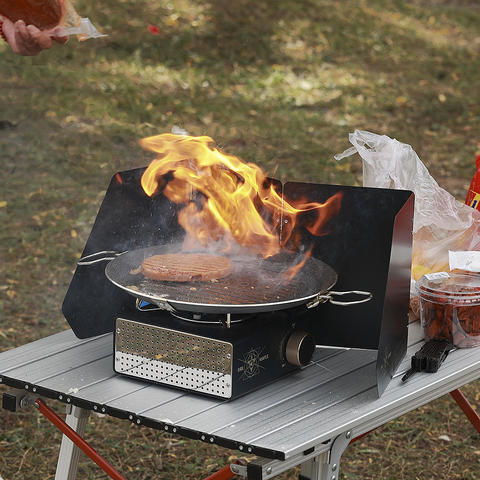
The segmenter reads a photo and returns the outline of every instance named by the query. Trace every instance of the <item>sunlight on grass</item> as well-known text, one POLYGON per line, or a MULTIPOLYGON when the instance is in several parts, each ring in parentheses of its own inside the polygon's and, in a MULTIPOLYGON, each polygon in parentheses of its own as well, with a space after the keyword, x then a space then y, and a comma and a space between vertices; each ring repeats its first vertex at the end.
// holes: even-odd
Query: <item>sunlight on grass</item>
MULTIPOLYGON (((1 96, 0 147, 3 173, 0 196, 0 351, 68 328, 59 308, 111 176, 117 171, 147 165, 150 156, 137 145, 140 138, 169 131, 175 124, 195 135, 211 135, 225 151, 261 165, 267 173, 279 179, 361 185, 361 163, 357 158, 335 163, 332 156, 348 147, 348 133, 358 128, 389 135, 412 146, 440 184, 462 200, 474 170, 474 156, 480 152, 478 133, 480 106, 477 93, 480 88, 480 6, 474 1, 311 0, 263 2, 248 0, 170 0, 164 3, 147 0, 78 0, 76 9, 108 34, 106 38, 79 43, 75 39, 31 59, 13 55, 4 43, 0 43, 1 96), (149 33, 148 25, 156 25, 158 34, 149 33)), ((425 471, 434 472, 437 479, 454 478, 453 471, 468 479, 476 477, 463 472, 469 469, 478 475, 477 437, 446 398, 393 422, 347 451, 343 478, 426 479, 425 471), (436 439, 444 432, 456 440, 454 457, 436 439), (388 455, 378 457, 388 444, 388 455), (418 470, 420 456, 426 469, 418 470)), ((156 478, 201 478, 227 462, 231 451, 132 427, 118 420, 91 418, 88 436, 131 479, 149 478, 153 470, 156 478)), ((5 478, 52 478, 59 436, 31 412, 19 416, 0 414, 0 474, 5 478), (53 435, 54 441, 45 446, 45 435, 53 435)), ((96 467, 82 460, 81 478, 100 478, 96 467)), ((467 389, 478 405, 477 382, 467 389)), ((280 478, 297 478, 292 471, 280 478)))

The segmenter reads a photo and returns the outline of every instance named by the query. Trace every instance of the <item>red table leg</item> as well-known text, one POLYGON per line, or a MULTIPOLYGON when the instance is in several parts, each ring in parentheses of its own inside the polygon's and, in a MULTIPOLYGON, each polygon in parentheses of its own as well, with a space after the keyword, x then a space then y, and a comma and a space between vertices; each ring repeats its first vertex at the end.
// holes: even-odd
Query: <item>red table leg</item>
POLYGON ((204 479, 207 480, 229 480, 236 476, 231 470, 229 465, 228 465, 217 472, 204 479))
POLYGON ((126 480, 121 474, 102 457, 81 437, 52 410, 40 399, 36 399, 35 402, 40 412, 74 443, 102 469, 109 477, 115 480, 126 480))
POLYGON ((461 389, 457 389, 450 392, 450 393, 453 398, 465 414, 472 424, 476 430, 480 433, 480 417, 471 405, 468 400, 460 390, 461 389))

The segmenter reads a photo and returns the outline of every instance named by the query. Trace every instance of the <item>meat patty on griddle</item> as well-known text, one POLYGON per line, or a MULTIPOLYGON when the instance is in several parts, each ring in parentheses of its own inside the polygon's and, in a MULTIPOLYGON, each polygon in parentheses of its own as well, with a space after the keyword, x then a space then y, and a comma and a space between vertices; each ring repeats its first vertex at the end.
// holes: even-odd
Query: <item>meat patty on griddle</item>
POLYGON ((228 258, 218 255, 198 253, 173 253, 167 254, 155 255, 147 258, 142 262, 141 269, 142 274, 147 278, 155 280, 183 282, 198 281, 208 281, 220 279, 229 275, 232 270, 232 263, 228 258))

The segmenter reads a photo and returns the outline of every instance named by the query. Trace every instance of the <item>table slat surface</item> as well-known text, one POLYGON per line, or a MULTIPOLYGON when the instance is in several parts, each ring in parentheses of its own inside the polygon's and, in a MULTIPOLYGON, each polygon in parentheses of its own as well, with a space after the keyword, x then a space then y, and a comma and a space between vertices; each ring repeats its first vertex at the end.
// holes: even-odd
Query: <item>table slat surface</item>
POLYGON ((407 354, 394 377, 381 397, 377 398, 374 378, 376 351, 348 349, 317 348, 313 362, 305 368, 233 401, 219 400, 120 376, 113 372, 113 358, 112 335, 108 334, 80 341, 68 330, 0 354, 0 375, 4 383, 17 387, 35 388, 40 394, 76 404, 152 426, 198 438, 205 437, 216 443, 233 448, 252 449, 254 453, 275 458, 288 458, 331 439, 347 430, 353 430, 354 435, 363 433, 479 377, 480 373, 480 349, 467 349, 452 351, 437 374, 416 374, 406 383, 401 382, 402 373, 408 369, 411 357, 420 347, 421 333, 418 323, 409 327, 409 345, 407 354))

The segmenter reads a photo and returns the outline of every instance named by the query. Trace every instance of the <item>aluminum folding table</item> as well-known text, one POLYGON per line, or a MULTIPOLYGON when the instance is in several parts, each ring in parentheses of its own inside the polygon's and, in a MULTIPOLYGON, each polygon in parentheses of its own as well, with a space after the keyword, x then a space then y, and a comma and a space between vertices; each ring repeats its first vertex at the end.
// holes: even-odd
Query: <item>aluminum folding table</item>
MULTIPOLYGON (((112 333, 81 340, 68 330, 0 354, 0 380, 3 384, 43 397, 56 399, 67 404, 67 423, 82 434, 89 410, 104 413, 142 425, 255 455, 247 465, 232 465, 232 470, 249 479, 269 479, 295 466, 301 465, 301 478, 308 480, 337 479, 341 455, 352 439, 434 399, 480 377, 480 348, 453 350, 438 372, 433 374, 418 373, 402 384, 401 377, 408 368, 411 355, 421 347, 421 331, 418 322, 409 326, 408 351, 396 374, 381 397, 377 397, 372 372, 376 367, 376 351, 318 347, 313 361, 306 367, 241 398, 230 401, 217 400, 158 385, 149 384, 114 374, 112 366, 112 333)), ((64 436, 55 479, 75 479, 78 459, 78 449, 64 436)))

